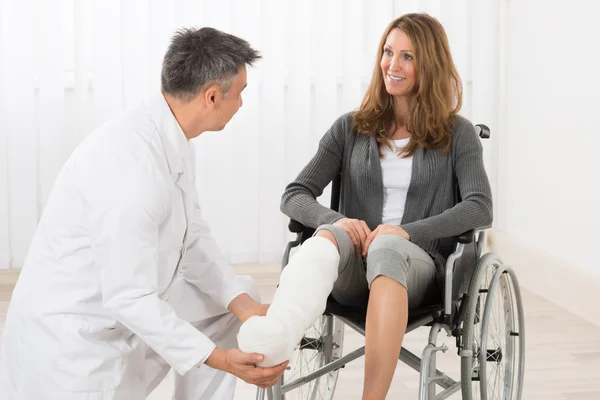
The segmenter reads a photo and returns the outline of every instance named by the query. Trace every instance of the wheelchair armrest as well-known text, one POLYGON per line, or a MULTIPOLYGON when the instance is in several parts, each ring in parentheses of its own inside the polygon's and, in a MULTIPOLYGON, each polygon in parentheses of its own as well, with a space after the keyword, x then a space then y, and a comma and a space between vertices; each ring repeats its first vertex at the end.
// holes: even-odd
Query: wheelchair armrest
POLYGON ((463 233, 457 236, 457 239, 458 243, 465 244, 472 243, 474 239, 475 231, 476 230, 470 230, 468 231, 463 233))
POLYGON ((301 233, 305 230, 305 226, 296 220, 290 219, 290 221, 288 225, 288 229, 293 233, 301 233))

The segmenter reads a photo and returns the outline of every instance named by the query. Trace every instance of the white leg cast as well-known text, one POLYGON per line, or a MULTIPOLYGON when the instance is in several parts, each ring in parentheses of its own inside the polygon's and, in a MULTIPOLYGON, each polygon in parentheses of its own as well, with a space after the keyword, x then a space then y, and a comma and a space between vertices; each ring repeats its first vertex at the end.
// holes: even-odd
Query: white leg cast
POLYGON ((295 348, 300 341, 304 333, 325 310, 327 299, 338 276, 338 268, 340 257, 336 246, 326 238, 314 237, 307 240, 292 258, 281 274, 280 283, 266 317, 251 317, 242 325, 238 334, 238 344, 241 351, 263 354, 265 358, 259 366, 264 367, 273 366, 289 360, 295 348))

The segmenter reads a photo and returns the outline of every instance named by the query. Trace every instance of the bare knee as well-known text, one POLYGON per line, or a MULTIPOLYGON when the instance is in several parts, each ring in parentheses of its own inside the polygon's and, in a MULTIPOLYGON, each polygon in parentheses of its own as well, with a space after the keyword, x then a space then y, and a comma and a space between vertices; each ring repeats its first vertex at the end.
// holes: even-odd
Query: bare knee
POLYGON ((370 293, 379 293, 381 292, 386 293, 389 291, 407 292, 407 287, 398 281, 398 280, 386 275, 380 274, 373 279, 370 284, 370 293))
POLYGON ((335 238, 334 234, 330 231, 326 229, 322 229, 317 232, 315 236, 320 237, 326 238, 334 244, 338 250, 339 252, 339 246, 335 238))

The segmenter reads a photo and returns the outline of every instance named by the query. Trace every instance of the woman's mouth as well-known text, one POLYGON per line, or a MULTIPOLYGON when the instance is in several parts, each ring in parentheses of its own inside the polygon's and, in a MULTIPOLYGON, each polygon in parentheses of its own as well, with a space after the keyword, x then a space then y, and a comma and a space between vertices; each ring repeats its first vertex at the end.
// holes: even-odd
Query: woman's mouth
POLYGON ((392 81, 396 82, 400 82, 405 80, 407 78, 392 75, 388 73, 387 75, 392 81))

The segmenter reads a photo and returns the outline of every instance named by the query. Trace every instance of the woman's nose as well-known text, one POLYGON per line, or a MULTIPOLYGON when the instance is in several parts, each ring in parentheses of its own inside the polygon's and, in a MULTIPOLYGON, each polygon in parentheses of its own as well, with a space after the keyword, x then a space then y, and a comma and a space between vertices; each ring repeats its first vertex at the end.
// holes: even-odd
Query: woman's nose
POLYGON ((390 63, 390 68, 389 66, 390 71, 394 71, 396 72, 401 70, 401 63, 399 59, 400 58, 393 57, 390 63))

